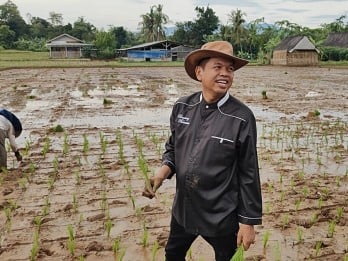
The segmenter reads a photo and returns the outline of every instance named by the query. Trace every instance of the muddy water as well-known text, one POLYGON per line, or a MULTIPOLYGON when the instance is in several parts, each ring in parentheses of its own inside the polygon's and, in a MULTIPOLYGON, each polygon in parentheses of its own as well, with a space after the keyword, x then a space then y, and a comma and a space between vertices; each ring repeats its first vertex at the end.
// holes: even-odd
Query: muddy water
MULTIPOLYGON (((167 181, 159 191, 156 199, 150 200, 140 196, 145 182, 139 161, 139 154, 144 156, 151 175, 159 165, 164 142, 168 136, 168 127, 171 108, 177 98, 200 89, 199 85, 188 78, 182 68, 95 68, 75 69, 14 69, 0 72, 0 90, 7 95, 1 102, 1 107, 12 109, 23 121, 24 130, 18 142, 23 151, 24 161, 19 165, 9 152, 9 174, 2 174, 0 200, 2 212, 0 219, 1 228, 0 260, 27 260, 34 248, 35 231, 38 231, 39 245, 38 260, 67 260, 83 257, 87 260, 116 260, 124 255, 123 260, 151 260, 159 243, 156 260, 163 260, 163 246, 167 237, 171 206, 175 188, 175 179, 167 181), (73 227, 75 245, 73 253, 69 246, 68 225, 73 227), (50 129, 59 124, 63 126, 65 133, 55 133, 50 129), (112 225, 108 234, 106 223, 112 225)), ((245 254, 251 260, 307 260, 313 258, 321 260, 343 260, 344 253, 348 250, 347 242, 348 153, 347 126, 348 112, 348 69, 268 67, 246 67, 236 73, 232 94, 250 106, 257 120, 259 157, 264 203, 264 221, 262 226, 257 226, 257 243, 245 254), (328 226, 334 220, 336 225, 334 236, 328 236, 328 226), (261 91, 267 91, 267 99, 263 99, 261 91), (316 242, 324 242, 320 249, 316 248, 316 242), (321 112, 319 116, 313 117, 314 110, 321 112), (342 216, 337 213, 343 208, 342 216)), ((201 238, 192 245, 191 260, 213 260, 213 250, 201 238)))

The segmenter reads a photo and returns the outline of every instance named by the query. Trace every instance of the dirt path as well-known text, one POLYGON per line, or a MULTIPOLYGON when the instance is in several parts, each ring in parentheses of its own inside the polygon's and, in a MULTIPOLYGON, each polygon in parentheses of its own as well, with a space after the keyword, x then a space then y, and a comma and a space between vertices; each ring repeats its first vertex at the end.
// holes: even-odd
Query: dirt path
MULTIPOLYGON (((22 119, 25 130, 18 141, 23 153, 23 163, 15 162, 13 153, 9 153, 9 172, 0 174, 0 260, 26 260, 33 254, 39 260, 95 260, 163 260, 163 247, 167 237, 171 206, 175 187, 175 179, 167 181, 152 201, 141 196, 145 178, 142 170, 148 168, 150 176, 159 167, 163 144, 168 136, 169 113, 174 102, 178 97, 199 90, 199 85, 188 78, 182 68, 95 68, 75 69, 19 69, 0 71, 0 88, 3 94, 1 106, 11 109, 22 119), (52 129, 60 124, 65 132, 56 132, 52 129)), ((232 93, 251 107, 257 119, 259 140, 258 145, 264 204, 263 226, 257 226, 257 243, 244 255, 250 260, 343 260, 348 250, 348 86, 348 69, 269 67, 250 67, 237 71, 232 93)), ((194 244, 190 252, 191 260, 213 260, 213 250, 200 238, 194 244)))

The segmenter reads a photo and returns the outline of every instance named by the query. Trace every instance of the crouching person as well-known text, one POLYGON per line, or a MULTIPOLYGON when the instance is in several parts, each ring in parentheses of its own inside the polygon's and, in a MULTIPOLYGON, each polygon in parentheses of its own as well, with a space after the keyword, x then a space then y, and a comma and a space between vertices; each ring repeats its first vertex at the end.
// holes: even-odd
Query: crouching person
POLYGON ((9 111, 5 109, 0 109, 0 173, 3 169, 7 169, 7 154, 5 144, 6 137, 9 141, 12 150, 15 154, 17 161, 22 161, 22 157, 20 153, 17 145, 15 139, 20 136, 22 130, 22 126, 20 120, 16 116, 16 115, 9 111))

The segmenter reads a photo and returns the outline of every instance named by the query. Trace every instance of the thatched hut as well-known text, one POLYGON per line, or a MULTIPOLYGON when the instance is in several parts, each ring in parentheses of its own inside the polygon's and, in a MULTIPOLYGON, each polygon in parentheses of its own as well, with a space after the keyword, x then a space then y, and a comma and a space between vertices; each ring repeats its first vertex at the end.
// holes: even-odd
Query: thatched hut
POLYGON ((319 51, 309 39, 305 36, 294 36, 292 37, 288 37, 282 40, 280 44, 274 49, 271 63, 274 65, 297 66, 315 66, 319 64, 319 51))
POLYGON ((340 33, 329 33, 329 34, 327 38, 323 44, 324 46, 342 48, 348 48, 348 32, 342 32, 340 33))

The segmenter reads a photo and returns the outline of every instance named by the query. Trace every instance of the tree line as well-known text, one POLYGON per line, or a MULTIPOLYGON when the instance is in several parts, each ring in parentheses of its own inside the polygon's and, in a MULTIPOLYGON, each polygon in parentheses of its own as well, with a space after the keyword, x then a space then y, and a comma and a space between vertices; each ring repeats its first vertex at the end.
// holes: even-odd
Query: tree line
MULTIPOLYGON (((335 32, 348 32, 348 23, 344 14, 332 22, 322 24, 317 28, 311 29, 286 20, 277 21, 273 24, 266 24, 264 16, 251 21, 246 21, 247 14, 239 9, 229 11, 227 24, 221 24, 214 10, 208 6, 195 8, 196 18, 192 21, 179 22, 175 23, 175 32, 171 35, 166 35, 166 26, 171 20, 163 11, 163 5, 152 5, 149 12, 139 17, 139 32, 132 32, 127 30, 122 26, 111 26, 106 30, 99 30, 92 24, 86 21, 84 17, 80 17, 73 23, 63 24, 63 14, 50 11, 48 20, 40 17, 34 17, 28 14, 28 23, 21 17, 17 6, 9 0, 0 7, 0 49, 12 49, 36 51, 47 51, 46 44, 47 40, 51 39, 63 33, 69 34, 88 43, 92 43, 100 58, 113 58, 116 49, 124 48, 147 42, 166 40, 174 41, 187 46, 200 47, 203 43, 213 40, 226 40, 232 43, 238 56, 248 59, 257 60, 262 63, 268 63, 271 57, 272 51, 283 39, 289 36, 306 35, 322 52, 322 59, 326 59, 324 42, 329 34, 335 32)), ((348 53, 339 58, 348 59, 348 53)))

